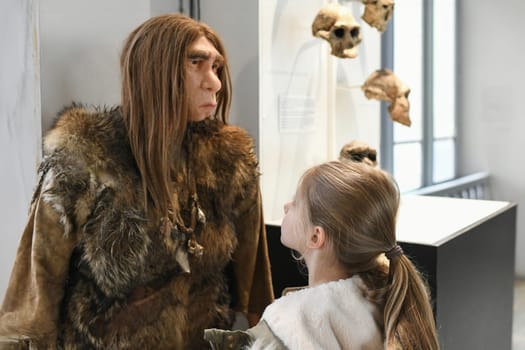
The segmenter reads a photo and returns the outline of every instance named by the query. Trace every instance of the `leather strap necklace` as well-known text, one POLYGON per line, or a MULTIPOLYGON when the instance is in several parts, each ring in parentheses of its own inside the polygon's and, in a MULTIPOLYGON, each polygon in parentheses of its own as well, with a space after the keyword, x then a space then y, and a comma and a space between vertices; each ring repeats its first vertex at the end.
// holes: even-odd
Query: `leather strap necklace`
MULTIPOLYGON (((185 273, 191 273, 188 254, 198 258, 202 256, 204 252, 204 247, 198 243, 197 239, 206 223, 206 218, 204 213, 199 204, 196 188, 195 178, 192 173, 192 165, 190 159, 192 154, 193 142, 190 135, 187 135, 186 170, 185 176, 187 188, 189 193, 185 208, 188 208, 190 213, 189 218, 189 226, 181 215, 182 208, 173 211, 168 220, 161 224, 169 224, 169 237, 166 237, 168 247, 175 251, 175 258, 185 273)), ((185 191, 177 190, 181 183, 176 183, 175 190, 177 196, 185 191)), ((176 204, 181 202, 176 198, 176 204)))

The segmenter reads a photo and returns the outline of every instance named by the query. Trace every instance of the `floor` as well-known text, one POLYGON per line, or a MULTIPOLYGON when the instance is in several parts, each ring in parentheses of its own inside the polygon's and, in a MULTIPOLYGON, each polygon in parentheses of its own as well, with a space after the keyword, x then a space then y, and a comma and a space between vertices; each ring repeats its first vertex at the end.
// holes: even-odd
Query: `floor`
POLYGON ((513 329, 512 350, 525 350, 525 279, 521 280, 516 280, 514 287, 514 299, 513 322, 513 329))

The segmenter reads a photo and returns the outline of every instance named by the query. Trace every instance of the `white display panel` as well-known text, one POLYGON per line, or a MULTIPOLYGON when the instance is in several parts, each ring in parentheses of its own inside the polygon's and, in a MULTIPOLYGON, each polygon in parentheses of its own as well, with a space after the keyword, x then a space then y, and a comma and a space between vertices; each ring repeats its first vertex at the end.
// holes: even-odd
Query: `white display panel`
POLYGON ((342 146, 351 140, 360 139, 379 149, 380 127, 380 102, 373 100, 367 100, 360 87, 370 73, 380 68, 380 44, 381 34, 361 20, 363 5, 357 2, 342 4, 351 8, 357 22, 361 25, 363 40, 359 46, 359 56, 354 59, 342 59, 331 56, 329 43, 312 35, 311 25, 317 13, 327 1, 279 0, 259 1, 259 37, 260 51, 259 62, 260 72, 259 76, 260 96, 259 142, 258 147, 262 173, 261 182, 265 220, 269 222, 278 222, 283 215, 283 205, 292 198, 301 174, 308 168, 319 163, 336 159, 342 146))

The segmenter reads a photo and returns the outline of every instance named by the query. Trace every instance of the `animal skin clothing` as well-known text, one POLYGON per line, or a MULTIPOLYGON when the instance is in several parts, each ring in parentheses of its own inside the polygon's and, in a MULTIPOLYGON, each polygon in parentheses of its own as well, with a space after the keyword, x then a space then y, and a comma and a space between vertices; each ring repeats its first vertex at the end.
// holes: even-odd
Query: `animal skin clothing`
POLYGON ((6 339, 19 340, 18 345, 30 343, 31 349, 200 349, 208 347, 203 338, 203 329, 211 327, 230 328, 236 311, 260 314, 273 299, 270 270, 260 196, 258 166, 251 138, 243 129, 214 120, 189 123, 183 144, 181 159, 173 159, 179 166, 173 178, 177 208, 171 208, 188 227, 198 213, 198 227, 190 237, 178 230, 164 231, 162 220, 153 220, 152 210, 145 210, 140 176, 132 154, 120 109, 104 110, 73 106, 63 112, 45 139, 43 160, 39 170, 39 182, 32 201, 28 223, 22 235, 10 281, 0 313, 0 346, 6 339))
POLYGON ((207 330, 205 336, 215 345, 217 350, 231 348, 226 341, 241 343, 236 349, 267 350, 273 349, 306 350, 337 350, 354 349, 367 350, 384 349, 382 330, 382 314, 378 307, 365 298, 366 288, 360 277, 356 275, 348 279, 330 282, 292 292, 278 299, 272 304, 267 307, 258 325, 246 331, 244 335, 229 331, 207 330))

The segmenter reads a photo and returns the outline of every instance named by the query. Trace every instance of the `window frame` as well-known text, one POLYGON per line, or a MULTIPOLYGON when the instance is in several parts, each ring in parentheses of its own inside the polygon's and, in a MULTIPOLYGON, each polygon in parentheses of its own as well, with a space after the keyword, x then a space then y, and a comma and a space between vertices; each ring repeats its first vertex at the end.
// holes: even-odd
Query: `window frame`
MULTIPOLYGON (((434 64, 434 4, 434 0, 422 0, 422 30, 423 34, 422 43, 423 47, 422 68, 422 114, 422 141, 406 141, 394 142, 394 127, 389 114, 387 103, 381 101, 381 130, 380 141, 381 167, 394 175, 394 146, 398 144, 411 143, 420 143, 422 157, 421 161, 422 171, 421 188, 456 179, 459 161, 458 140, 458 103, 457 99, 458 83, 458 34, 457 30, 458 18, 458 1, 454 0, 455 14, 454 22, 455 29, 454 38, 455 42, 454 49, 454 64, 453 68, 455 92, 454 109, 454 135, 447 137, 435 137, 434 132, 434 82, 433 78, 434 64), (454 144, 454 170, 452 178, 434 182, 434 143, 440 140, 452 140, 454 144)), ((383 68, 387 68, 395 72, 394 67, 394 33, 395 13, 381 39, 381 64, 383 68)), ((419 188, 406 189, 408 192, 419 188)))

